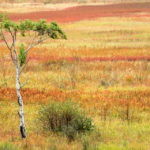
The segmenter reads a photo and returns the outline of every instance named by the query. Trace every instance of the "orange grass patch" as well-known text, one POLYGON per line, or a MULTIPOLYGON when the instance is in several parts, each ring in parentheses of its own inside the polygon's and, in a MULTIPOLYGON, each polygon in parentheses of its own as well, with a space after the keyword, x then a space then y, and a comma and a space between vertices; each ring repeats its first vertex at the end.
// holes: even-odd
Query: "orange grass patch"
MULTIPOLYGON (((76 94, 78 93, 67 92, 56 89, 49 91, 40 91, 36 89, 30 89, 26 88, 28 89, 23 89, 21 92, 25 103, 30 103, 34 102, 33 103, 37 102, 38 104, 38 102, 42 103, 49 102, 47 101, 51 100, 63 101, 71 97, 74 97, 76 95, 78 97, 76 94)), ((0 100, 9 100, 13 101, 17 100, 16 91, 14 88, 0 88, 0 100)))
MULTIPOLYGON (((129 103, 137 107, 149 108, 150 106, 150 90, 144 90, 124 91, 114 91, 106 90, 94 92, 88 92, 76 90, 65 91, 57 89, 52 90, 48 91, 40 91, 36 89, 23 89, 22 91, 22 95, 25 102, 26 103, 46 103, 50 101, 56 100, 57 101, 64 101, 68 99, 72 99, 76 101, 81 102, 85 107, 87 106, 91 107, 96 106, 98 106, 104 103, 104 104, 108 104, 112 106, 113 107, 116 105, 124 106, 125 104, 129 103)), ((15 89, 11 88, 0 88, 0 100, 8 100, 15 101, 17 98, 15 89)))
POLYGON ((40 48, 34 48, 31 53, 29 57, 30 60, 39 61, 39 62, 58 61, 63 60, 74 61, 78 59, 81 61, 121 61, 133 61, 146 60, 150 60, 150 56, 149 58, 150 53, 149 49, 133 49, 127 48, 111 49, 107 49, 83 48, 75 49, 63 48, 59 48, 55 49, 51 48, 39 47, 40 48))

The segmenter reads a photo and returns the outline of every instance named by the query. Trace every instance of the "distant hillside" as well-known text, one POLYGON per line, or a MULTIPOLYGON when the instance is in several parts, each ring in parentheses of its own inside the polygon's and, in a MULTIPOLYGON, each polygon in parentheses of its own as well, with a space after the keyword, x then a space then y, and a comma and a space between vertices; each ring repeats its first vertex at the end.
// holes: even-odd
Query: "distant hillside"
POLYGON ((40 3, 38 2, 43 3, 68 3, 72 2, 70 3, 74 2, 77 3, 75 2, 80 3, 88 3, 86 2, 92 3, 90 2, 95 3, 119 3, 134 2, 150 2, 150 0, 0 0, 1 3, 38 3, 36 2, 40 3))

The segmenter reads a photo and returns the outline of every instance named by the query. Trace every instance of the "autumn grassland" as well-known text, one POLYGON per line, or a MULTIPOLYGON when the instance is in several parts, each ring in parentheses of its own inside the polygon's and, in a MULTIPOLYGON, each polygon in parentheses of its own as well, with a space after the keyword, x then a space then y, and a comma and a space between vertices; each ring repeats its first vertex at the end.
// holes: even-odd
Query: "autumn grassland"
MULTIPOLYGON (((57 40, 59 41, 49 40, 35 48, 30 52, 29 61, 27 67, 22 75, 22 81, 28 80, 28 84, 22 90, 25 106, 25 115, 28 137, 23 142, 20 138, 18 130, 18 116, 17 112, 18 108, 15 89, 15 78, 14 69, 10 61, 8 52, 2 41, 0 44, 0 129, 0 143, 9 142, 16 146, 21 150, 150 150, 150 61, 150 13, 148 9, 150 5, 148 2, 145 9, 138 12, 132 12, 129 7, 130 12, 123 15, 120 9, 121 16, 113 11, 111 15, 101 17, 99 14, 95 17, 88 14, 80 20, 77 15, 68 22, 68 20, 62 21, 56 18, 68 37, 68 40, 57 40), (41 106, 54 101, 65 101, 70 100, 78 102, 93 120, 95 127, 93 131, 87 135, 83 135, 71 143, 63 136, 52 133, 42 133, 38 127, 37 118, 38 111, 41 106)), ((138 4, 139 10, 140 5, 138 4)))

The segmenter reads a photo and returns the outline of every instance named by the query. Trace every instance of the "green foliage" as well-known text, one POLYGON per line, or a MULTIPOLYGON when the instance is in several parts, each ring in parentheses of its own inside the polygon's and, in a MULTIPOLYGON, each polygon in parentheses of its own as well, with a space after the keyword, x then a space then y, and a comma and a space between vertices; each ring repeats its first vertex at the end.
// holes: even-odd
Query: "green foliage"
POLYGON ((10 143, 0 143, 0 150, 19 150, 16 146, 10 143))
POLYGON ((32 31, 38 33, 38 36, 48 36, 49 38, 56 39, 66 39, 66 35, 65 34, 60 28, 57 23, 53 22, 52 23, 48 23, 44 20, 41 20, 36 22, 29 20, 21 21, 18 23, 14 22, 10 20, 5 20, 0 24, 2 25, 0 25, 2 29, 13 32, 20 32, 22 36, 25 36, 28 31, 32 31))
POLYGON ((91 118, 88 118, 81 108, 76 104, 72 102, 68 101, 64 102, 54 102, 48 105, 42 107, 39 112, 39 121, 43 130, 48 131, 58 132, 62 133, 68 137, 70 141, 71 140, 74 140, 77 134, 81 133, 85 133, 92 130, 93 128, 92 122, 91 118))
POLYGON ((4 14, 0 14, 0 22, 3 22, 4 20, 8 20, 8 16, 4 14))
POLYGON ((26 56, 25 49, 23 44, 21 44, 20 49, 19 58, 20 66, 23 66, 26 62, 26 56))
POLYGON ((65 34, 60 28, 57 24, 56 22, 52 22, 49 29, 49 36, 54 39, 60 38, 67 39, 67 38, 65 34), (52 29, 52 33, 51 31, 52 29))

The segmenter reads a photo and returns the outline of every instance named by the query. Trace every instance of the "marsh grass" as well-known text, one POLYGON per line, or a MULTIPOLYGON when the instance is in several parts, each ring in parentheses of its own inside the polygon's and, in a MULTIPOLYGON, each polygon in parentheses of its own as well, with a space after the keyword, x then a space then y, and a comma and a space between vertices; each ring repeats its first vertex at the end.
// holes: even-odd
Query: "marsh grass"
MULTIPOLYGON (((1 42, 0 51, 0 59, 7 58, 4 63, 5 67, 0 62, 0 140, 2 143, 6 141, 11 142, 22 150, 68 150, 148 150, 150 146, 150 117, 150 103, 149 99, 150 93, 150 62, 145 60, 129 61, 117 60, 122 57, 147 57, 150 53, 149 49, 150 45, 149 39, 150 35, 150 18, 102 18, 89 21, 83 21, 75 23, 63 24, 62 26, 65 30, 68 36, 68 41, 48 41, 42 45, 34 49, 30 54, 30 61, 21 78, 22 82, 29 78, 29 82, 24 88, 22 92, 25 104, 25 114, 28 138, 24 143, 19 137, 18 128, 18 108, 15 96, 15 82, 14 69, 11 65, 8 58, 8 51, 3 56, 5 49, 1 42), (38 113, 40 106, 49 104, 53 100, 61 103, 67 99, 71 99, 80 105, 90 116, 93 120, 96 127, 91 134, 84 135, 69 143, 67 137, 50 132, 47 136, 44 131, 38 129, 39 124, 35 121, 38 117, 38 113), (105 61, 99 61, 96 57, 106 57, 105 61), (108 61, 108 58, 116 58, 116 61, 108 61), (7 79, 7 87, 3 85, 7 79), (82 59, 87 57, 86 61, 82 59)), ((59 104, 57 108, 62 106, 59 104)))
POLYGON ((16 145, 9 143, 0 143, 0 150, 19 150, 19 149, 16 145))

